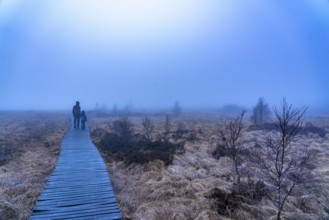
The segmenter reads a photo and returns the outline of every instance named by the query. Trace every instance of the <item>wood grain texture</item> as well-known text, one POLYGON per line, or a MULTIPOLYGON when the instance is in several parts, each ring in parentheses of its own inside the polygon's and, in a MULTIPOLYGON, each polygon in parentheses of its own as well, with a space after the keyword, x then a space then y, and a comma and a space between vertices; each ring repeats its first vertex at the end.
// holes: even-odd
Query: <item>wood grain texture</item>
POLYGON ((71 128, 62 142, 59 158, 55 169, 49 179, 47 184, 34 207, 30 220, 57 219, 123 219, 117 203, 111 184, 105 164, 97 149, 91 141, 88 129, 83 131, 71 128))

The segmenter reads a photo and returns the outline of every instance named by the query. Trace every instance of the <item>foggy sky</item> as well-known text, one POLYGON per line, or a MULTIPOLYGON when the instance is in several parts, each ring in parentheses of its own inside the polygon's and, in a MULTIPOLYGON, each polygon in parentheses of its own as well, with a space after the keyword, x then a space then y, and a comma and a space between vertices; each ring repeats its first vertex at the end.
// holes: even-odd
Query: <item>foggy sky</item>
POLYGON ((171 106, 176 100, 186 107, 219 107, 226 104, 237 104, 248 107, 255 104, 260 96, 264 97, 271 105, 276 104, 285 96, 291 104, 321 107, 329 107, 329 2, 325 0, 229 0, 56 0, 1 0, 0 5, 0 110, 33 109, 68 109, 79 99, 84 108, 93 108, 96 104, 123 107, 129 103, 138 108, 161 108, 171 106))

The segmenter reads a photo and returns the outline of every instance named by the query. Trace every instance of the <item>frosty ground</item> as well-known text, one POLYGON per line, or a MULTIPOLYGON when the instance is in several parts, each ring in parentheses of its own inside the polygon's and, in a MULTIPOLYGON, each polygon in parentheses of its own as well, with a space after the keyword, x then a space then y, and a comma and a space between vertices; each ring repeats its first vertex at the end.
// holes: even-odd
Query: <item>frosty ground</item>
MULTIPOLYGON (((152 161, 146 164, 129 164, 111 157, 111 155, 103 154, 105 159, 120 208, 126 219, 275 219, 275 205, 265 197, 260 201, 254 204, 245 204, 228 215, 222 215, 217 212, 211 199, 207 196, 212 189, 216 187, 228 193, 231 192, 233 183, 232 163, 229 157, 214 158, 212 153, 219 141, 218 127, 227 117, 222 115, 204 114, 186 114, 179 117, 171 117, 171 130, 167 137, 170 142, 183 145, 185 150, 174 155, 172 163, 166 166, 164 162, 160 160, 152 161), (183 126, 186 131, 183 135, 176 135, 177 127, 183 126)), ((28 219, 33 207, 57 161, 61 141, 69 126, 69 114, 62 112, 51 113, 47 112, 8 112, 0 114, 0 134, 1 148, 0 181, 0 219, 28 219)), ((317 153, 317 158, 312 169, 312 173, 316 181, 303 190, 297 188, 289 199, 283 214, 284 219, 329 219, 329 169, 327 165, 329 161, 329 118, 312 117, 306 118, 306 122, 310 122, 315 126, 324 128, 326 132, 324 136, 314 133, 308 133, 300 135, 294 144, 303 147, 307 147, 317 153)), ((89 119, 89 125, 93 140, 98 145, 104 134, 111 131, 112 122, 119 119, 108 114, 101 114, 91 113, 89 119)), ((267 133, 272 131, 258 130, 248 130, 249 120, 245 118, 246 127, 244 135, 246 142, 246 147, 252 148, 256 140, 261 143, 267 133)), ((154 139, 163 137, 164 129, 165 115, 149 116, 155 126, 154 139)), ((144 116, 127 118, 133 123, 136 134, 142 132, 141 124, 144 116)), ((255 164, 248 163, 253 173, 253 178, 264 179, 257 171, 255 164)))
MULTIPOLYGON (((128 165, 123 162, 115 160, 109 156, 105 156, 113 184, 121 210, 127 219, 234 219, 274 219, 276 211, 273 203, 266 198, 254 204, 244 204, 238 209, 225 216, 217 213, 212 201, 206 197, 214 187, 230 193, 233 183, 232 161, 227 157, 222 157, 218 160, 213 157, 212 153, 219 142, 218 127, 227 117, 220 115, 195 114, 172 118, 172 132, 168 135, 169 141, 183 143, 186 153, 175 155, 173 163, 167 167, 162 161, 156 160, 143 165, 135 164, 128 165), (183 124, 187 132, 180 137, 175 136, 175 130, 183 124)), ((329 134, 322 136, 311 132, 300 135, 294 145, 307 148, 318 154, 312 172, 315 181, 304 189, 296 188, 289 199, 283 213, 284 219, 324 219, 329 218, 328 212, 329 204, 329 171, 327 167, 329 150, 329 134)), ((101 138, 99 133, 111 131, 111 123, 117 118, 99 117, 92 122, 91 130, 98 129, 93 138, 96 143, 101 138)), ((246 140, 246 148, 252 148, 256 142, 262 143, 270 131, 245 129, 244 139, 246 140)), ((151 117, 155 124, 155 138, 161 136, 164 132, 165 116, 151 117)), ((325 128, 328 133, 329 119, 312 117, 305 120, 315 126, 325 128)), ((253 178, 262 180, 265 178, 257 170, 257 165, 248 162, 253 178)), ((134 125, 136 132, 142 132, 142 117, 134 117, 129 119, 134 125)), ((250 125, 246 118, 246 128, 250 125)))

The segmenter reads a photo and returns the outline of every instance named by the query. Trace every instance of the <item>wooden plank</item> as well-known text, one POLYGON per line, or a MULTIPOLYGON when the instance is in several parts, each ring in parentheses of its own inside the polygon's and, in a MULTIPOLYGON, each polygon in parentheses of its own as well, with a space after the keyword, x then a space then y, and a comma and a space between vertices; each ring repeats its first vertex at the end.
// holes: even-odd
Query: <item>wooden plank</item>
POLYGON ((35 215, 41 216, 47 214, 49 212, 50 212, 55 209, 58 211, 51 214, 56 214, 64 212, 71 212, 83 210, 88 210, 90 209, 95 210, 103 209, 107 208, 112 209, 117 208, 117 204, 113 202, 114 203, 107 202, 103 202, 105 203, 99 203, 97 207, 97 209, 92 205, 88 204, 82 204, 77 206, 63 207, 59 207, 44 209, 40 209, 36 210, 35 215))
POLYGON ((43 199, 44 198, 38 199, 38 202, 42 202, 42 204, 50 203, 54 202, 56 203, 59 201, 63 202, 75 200, 81 200, 86 199, 86 198, 90 200, 91 199, 94 197, 95 199, 99 199, 99 197, 113 199, 113 198, 115 199, 116 198, 109 193, 104 195, 104 193, 102 194, 94 194, 93 196, 87 195, 89 196, 81 195, 83 196, 75 195, 58 196, 54 196, 50 198, 52 199, 47 198, 43 199))
POLYGON ((50 201, 59 199, 66 200, 66 198, 73 198, 77 199, 79 198, 83 198, 88 197, 86 198, 97 196, 109 195, 114 198, 113 193, 112 191, 99 191, 101 192, 97 192, 89 194, 86 192, 80 193, 82 194, 74 193, 76 194, 71 194, 68 192, 65 194, 48 194, 39 198, 38 201, 50 201))
POLYGON ((88 214, 92 213, 96 214, 111 213, 120 213, 120 211, 117 206, 106 207, 102 206, 104 207, 98 207, 98 209, 95 209, 91 207, 85 208, 76 207, 79 209, 68 209, 71 207, 67 208, 58 209, 57 208, 55 213, 54 210, 45 211, 41 211, 35 214, 35 215, 33 216, 42 218, 43 217, 47 217, 49 218, 53 216, 62 217, 62 218, 79 213, 80 215, 83 214, 88 214))
POLYGON ((35 206, 30 219, 119 219, 123 219, 115 198, 107 170, 106 166, 98 151, 90 140, 88 129, 84 131, 71 129, 62 142, 60 154, 55 170, 48 180, 47 186, 44 189, 35 206))
POLYGON ((119 211, 117 206, 101 206, 96 209, 90 208, 77 207, 76 209, 70 209, 70 207, 68 208, 58 209, 58 210, 55 214, 54 212, 50 213, 52 211, 42 211, 36 214, 36 216, 43 217, 49 216, 50 215, 54 215, 58 217, 60 216, 63 217, 74 214, 78 212, 81 214, 84 213, 99 213, 110 212, 114 213, 119 211))
MULTIPOLYGON (((55 181, 58 182, 66 182, 74 185, 75 182, 70 182, 70 180, 84 181, 87 180, 91 183, 97 182, 95 183, 104 182, 110 182, 103 174, 101 175, 96 176, 92 174, 89 177, 89 178, 85 176, 87 174, 81 174, 81 176, 68 176, 67 178, 63 177, 59 178, 59 177, 51 179, 48 182, 50 183, 55 181)), ((69 173, 66 175, 70 175, 69 173)), ((88 183, 87 181, 86 183, 88 183)))
MULTIPOLYGON (((70 182, 67 184, 65 184, 65 181, 57 181, 59 182, 54 181, 48 182, 50 184, 44 188, 50 190, 54 188, 56 188, 54 189, 60 188, 61 185, 68 189, 72 188, 72 190, 84 188, 89 188, 94 189, 92 188, 97 188, 97 186, 102 187, 108 187, 112 188, 111 186, 111 182, 110 182, 107 180, 101 180, 90 182, 87 181, 89 180, 74 180, 74 182, 70 182)), ((71 181, 70 179, 69 181, 71 181)))
POLYGON ((115 197, 111 197, 113 198, 103 198, 97 199, 99 198, 93 199, 78 199, 67 201, 57 200, 59 201, 45 201, 41 202, 42 204, 43 205, 38 205, 38 203, 35 207, 36 210, 51 210, 56 207, 59 208, 66 208, 72 206, 90 205, 94 205, 96 207, 95 205, 112 203, 116 203, 116 201, 115 197))
POLYGON ((46 190, 44 194, 49 193, 47 192, 52 193, 54 192, 58 194, 64 191, 68 191, 79 192, 85 190, 92 191, 90 192, 96 191, 100 191, 98 190, 105 188, 103 189, 108 189, 111 191, 113 191, 112 187, 108 185, 110 184, 108 183, 101 183, 97 184, 91 184, 80 186, 79 187, 79 191, 75 191, 76 187, 77 186, 65 186, 63 183, 63 186, 59 185, 57 186, 59 187, 53 186, 55 187, 47 187, 45 188, 46 190))
POLYGON ((69 177, 73 178, 81 176, 85 176, 83 177, 87 178, 84 174, 87 172, 91 172, 93 173, 87 176, 89 177, 96 176, 101 177, 105 177, 107 173, 107 170, 101 171, 96 171, 91 169, 89 170, 85 169, 83 170, 79 170, 73 167, 69 169, 61 169, 56 172, 60 172, 60 174, 55 173, 53 179, 65 177, 69 177), (75 171, 71 172, 70 171, 70 169, 73 170, 71 169, 76 169, 75 171))
POLYGON ((80 210, 83 212, 77 212, 77 211, 69 213, 54 213, 46 215, 42 215, 36 216, 36 219, 46 218, 51 219, 68 219, 80 217, 80 218, 85 217, 91 217, 102 216, 107 215, 107 216, 111 215, 115 215, 117 217, 122 216, 119 214, 119 210, 117 209, 110 209, 106 210, 102 210, 101 212, 99 212, 92 210, 88 211, 84 210, 80 210))
MULTIPOLYGON (((99 187, 108 187, 112 188, 110 184, 112 183, 108 182, 102 181, 92 183, 84 184, 85 181, 76 181, 82 184, 77 186, 81 189, 85 188, 89 188, 91 189, 99 187)), ((76 189, 76 187, 77 185, 73 184, 72 184, 65 186, 65 183, 64 182, 60 182, 57 184, 54 182, 52 182, 51 185, 50 185, 44 188, 51 191, 51 189, 56 189, 60 188, 61 184, 67 189, 76 189)))
POLYGON ((99 219, 109 220, 107 219, 117 220, 122 219, 122 218, 121 214, 118 214, 118 212, 114 212, 108 211, 109 212, 99 213, 81 213, 71 214, 65 217, 60 215, 61 216, 51 215, 50 217, 44 216, 43 217, 39 216, 31 219, 41 220, 45 219, 46 220, 52 219, 53 220, 75 219, 81 220, 86 219, 86 220, 93 219, 101 220, 99 219))
POLYGON ((66 192, 68 192, 72 194, 85 193, 83 192, 90 193, 97 193, 101 191, 104 191, 113 192, 113 189, 110 187, 108 187, 105 185, 97 187, 97 185, 89 186, 90 185, 84 186, 82 187, 77 190, 76 187, 72 188, 73 187, 65 187, 63 184, 63 187, 46 189, 43 194, 48 195, 48 194, 52 195, 56 194, 57 195, 66 194, 66 192))

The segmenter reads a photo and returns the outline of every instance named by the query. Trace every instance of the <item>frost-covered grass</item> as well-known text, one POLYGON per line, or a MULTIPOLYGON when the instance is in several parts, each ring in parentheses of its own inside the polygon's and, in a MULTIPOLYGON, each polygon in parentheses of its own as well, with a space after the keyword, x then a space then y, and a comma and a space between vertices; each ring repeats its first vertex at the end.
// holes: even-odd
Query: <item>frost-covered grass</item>
POLYGON ((0 174, 0 219, 28 219, 35 203, 43 188, 46 182, 46 178, 52 171, 56 163, 59 151, 61 141, 69 126, 68 114, 64 113, 28 112, 7 112, 5 113, 0 113, 0 150, 1 155, 0 174))
MULTIPOLYGON (((218 160, 213 157, 212 153, 218 142, 218 125, 223 118, 208 116, 195 115, 172 119, 172 132, 166 136, 170 141, 184 144, 185 153, 175 155, 173 163, 167 166, 160 160, 156 160, 143 165, 135 164, 128 165, 124 163, 113 160, 110 155, 105 156, 108 166, 113 186, 122 212, 127 219, 274 219, 276 212, 275 205, 266 198, 254 204, 244 204, 233 212, 224 216, 217 213, 213 201, 206 196, 212 188, 217 188, 228 193, 232 192, 233 182, 232 161, 227 157, 222 157, 218 160), (183 123, 188 132, 178 136, 173 132, 179 123, 183 123), (189 139, 191 133, 197 138, 189 139)), ((283 214, 284 219, 324 219, 329 218, 329 171, 328 167, 329 161, 329 134, 322 137, 316 134, 309 133, 298 137, 298 139, 294 144, 303 147, 307 147, 319 153, 312 172, 316 178, 316 182, 310 185, 304 190, 297 188, 289 199, 283 214)), ((111 121, 115 118, 105 117, 94 118, 91 124, 91 129, 98 131, 93 138, 97 143, 101 138, 102 134, 109 130, 111 121)), ((252 148, 255 139, 261 143, 268 131, 258 130, 253 130, 245 132, 246 145, 252 148)), ((153 117, 156 127, 156 135, 162 135, 165 117, 153 117)), ((263 180, 264 178, 257 168, 257 164, 249 163, 253 178, 263 180)), ((329 123, 329 119, 323 118, 314 120, 314 125, 326 128, 329 123)), ((137 132, 141 132, 141 118, 129 118, 134 124, 137 132)))

